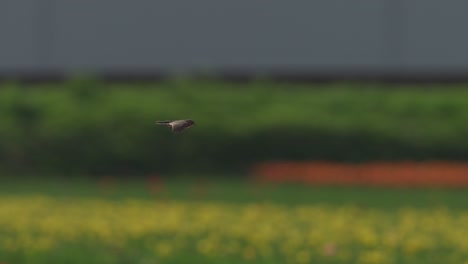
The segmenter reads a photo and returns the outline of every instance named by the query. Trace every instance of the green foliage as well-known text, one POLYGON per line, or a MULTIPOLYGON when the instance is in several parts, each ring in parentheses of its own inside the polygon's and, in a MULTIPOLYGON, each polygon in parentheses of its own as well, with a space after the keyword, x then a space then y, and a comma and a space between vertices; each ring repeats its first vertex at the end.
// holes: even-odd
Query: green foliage
POLYGON ((79 78, 58 84, 22 85, 18 83, 5 83, 0 85, 0 168, 28 171, 88 173, 114 173, 168 171, 187 171, 244 170, 254 162, 275 159, 290 159, 305 160, 314 159, 356 162, 370 160, 435 159, 468 160, 468 90, 463 87, 446 87, 388 86, 377 84, 293 84, 277 83, 261 80, 240 84, 217 81, 177 79, 156 83, 131 84, 102 82, 93 78, 79 78), (171 134, 167 128, 154 125, 154 120, 191 118, 197 121, 197 126, 180 135, 171 134))

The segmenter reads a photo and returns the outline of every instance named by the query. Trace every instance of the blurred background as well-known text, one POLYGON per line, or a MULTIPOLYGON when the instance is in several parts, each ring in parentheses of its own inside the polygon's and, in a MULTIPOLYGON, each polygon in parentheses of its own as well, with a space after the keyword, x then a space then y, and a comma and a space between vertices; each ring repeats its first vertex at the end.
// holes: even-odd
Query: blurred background
POLYGON ((463 263, 468 260, 468 192, 468 102, 467 1, 457 0, 289 1, 142 1, 103 0, 99 1, 8 0, 0 2, 0 221, 0 263, 201 263, 432 263, 463 263), (155 120, 193 119, 198 124, 181 134, 172 134, 169 128, 155 125, 155 120))

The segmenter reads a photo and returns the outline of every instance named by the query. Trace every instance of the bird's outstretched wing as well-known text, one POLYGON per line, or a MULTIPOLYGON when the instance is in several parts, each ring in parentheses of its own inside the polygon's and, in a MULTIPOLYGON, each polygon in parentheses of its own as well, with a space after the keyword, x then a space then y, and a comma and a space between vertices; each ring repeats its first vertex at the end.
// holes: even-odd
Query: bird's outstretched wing
POLYGON ((156 121, 155 124, 162 125, 167 125, 171 123, 172 121, 173 123, 173 120, 169 120, 167 121, 156 121))

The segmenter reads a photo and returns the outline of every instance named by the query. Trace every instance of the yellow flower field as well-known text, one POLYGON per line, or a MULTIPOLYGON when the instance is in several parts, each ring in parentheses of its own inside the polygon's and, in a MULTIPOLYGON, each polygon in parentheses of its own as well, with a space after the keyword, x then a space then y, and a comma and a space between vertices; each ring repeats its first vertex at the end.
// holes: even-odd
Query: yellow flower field
POLYGON ((359 208, 354 206, 296 205, 290 206, 261 203, 240 204, 228 203, 159 201, 145 200, 116 200, 73 198, 54 198, 42 196, 2 196, 0 200, 0 263, 51 263, 55 260, 74 259, 73 254, 79 254, 84 263, 117 263, 124 255, 132 263, 244 263, 415 263, 468 263, 468 211, 442 208, 423 209, 405 208, 391 210, 359 208))

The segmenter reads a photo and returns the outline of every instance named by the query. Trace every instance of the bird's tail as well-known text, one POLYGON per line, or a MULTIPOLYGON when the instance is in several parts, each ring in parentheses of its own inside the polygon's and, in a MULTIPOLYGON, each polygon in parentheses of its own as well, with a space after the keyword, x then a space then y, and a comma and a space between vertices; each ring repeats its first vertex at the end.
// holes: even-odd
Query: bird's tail
POLYGON ((173 121, 156 121, 155 124, 160 125, 167 125, 171 122, 173 121))

